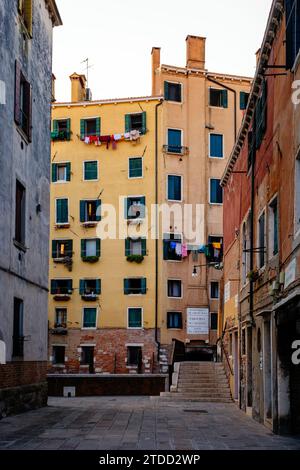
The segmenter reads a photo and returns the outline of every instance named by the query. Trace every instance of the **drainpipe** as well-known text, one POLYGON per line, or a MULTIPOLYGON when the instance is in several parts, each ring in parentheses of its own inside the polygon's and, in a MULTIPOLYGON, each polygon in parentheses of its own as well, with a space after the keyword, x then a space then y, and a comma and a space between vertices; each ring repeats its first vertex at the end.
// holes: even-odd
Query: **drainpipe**
POLYGON ((159 363, 160 355, 160 343, 158 339, 158 257, 159 245, 158 247, 159 239, 159 231, 158 208, 158 109, 163 103, 162 99, 155 107, 155 205, 156 203, 155 212, 155 224, 156 222, 155 233, 156 237, 155 238, 155 341, 157 345, 157 360, 159 363))
POLYGON ((207 80, 213 83, 218 85, 223 88, 233 93, 234 95, 234 142, 236 141, 237 133, 237 101, 236 90, 233 89, 224 84, 213 79, 207 76, 206 75, 207 80))

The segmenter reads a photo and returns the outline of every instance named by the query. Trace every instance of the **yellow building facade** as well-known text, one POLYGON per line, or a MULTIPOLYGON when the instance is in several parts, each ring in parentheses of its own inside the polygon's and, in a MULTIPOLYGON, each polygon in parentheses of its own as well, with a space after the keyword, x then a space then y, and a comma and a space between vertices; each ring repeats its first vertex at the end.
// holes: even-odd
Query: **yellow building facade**
POLYGON ((71 103, 54 103, 52 113, 51 240, 49 318, 49 371, 54 372, 100 373, 153 372, 157 370, 157 345, 159 338, 159 328, 156 310, 156 241, 145 235, 119 236, 120 227, 138 232, 145 222, 145 213, 156 201, 156 155, 160 144, 156 127, 161 115, 161 97, 132 98, 90 102, 84 76, 73 74, 71 78, 72 98, 71 103), (105 239, 98 238, 97 228, 109 213, 106 204, 116 210, 116 233, 105 239))

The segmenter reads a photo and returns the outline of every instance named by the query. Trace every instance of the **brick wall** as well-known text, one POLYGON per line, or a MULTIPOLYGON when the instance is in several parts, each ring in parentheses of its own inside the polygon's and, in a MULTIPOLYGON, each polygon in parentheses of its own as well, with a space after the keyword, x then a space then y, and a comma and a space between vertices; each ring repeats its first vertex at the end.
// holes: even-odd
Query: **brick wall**
POLYGON ((47 364, 46 362, 11 362, 4 365, 0 365, 0 389, 3 389, 39 383, 46 382, 47 364))
POLYGON ((134 372, 134 369, 127 367, 127 344, 141 345, 142 349, 142 359, 143 361, 142 372, 145 373, 159 372, 159 365, 157 361, 157 346, 155 342, 155 333, 154 329, 135 330, 121 329, 106 329, 91 331, 86 331, 78 329, 69 329, 67 336, 54 335, 50 333, 49 338, 49 358, 48 371, 51 373, 89 373, 88 367, 80 365, 81 351, 81 346, 94 346, 94 368, 96 373, 116 373, 120 374, 134 372), (65 345, 65 366, 54 366, 51 359, 53 355, 53 345, 65 345))

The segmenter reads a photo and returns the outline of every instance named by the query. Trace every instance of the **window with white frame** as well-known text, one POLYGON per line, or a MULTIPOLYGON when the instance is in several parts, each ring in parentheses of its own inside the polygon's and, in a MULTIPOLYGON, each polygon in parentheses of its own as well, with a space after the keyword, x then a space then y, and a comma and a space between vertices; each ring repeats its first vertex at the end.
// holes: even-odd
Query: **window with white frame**
POLYGON ((137 329, 141 329, 143 325, 143 313, 142 308, 136 307, 131 307, 129 308, 128 309, 128 328, 137 329))
POLYGON ((210 204, 223 204, 223 189, 220 184, 221 180, 219 179, 212 179, 214 178, 210 179, 210 192, 209 196, 210 198, 209 200, 210 204))
POLYGON ((182 282, 181 280, 169 279, 168 282, 168 297, 175 298, 181 298, 182 296, 182 282))
POLYGON ((168 175, 167 192, 168 200, 171 201, 182 201, 182 176, 176 175, 168 175))
POLYGON ((86 329, 94 329, 96 328, 97 314, 97 308, 84 308, 83 311, 83 328, 86 329))
POLYGON ((213 299, 219 299, 219 282, 217 281, 212 281, 210 284, 210 298, 213 299))

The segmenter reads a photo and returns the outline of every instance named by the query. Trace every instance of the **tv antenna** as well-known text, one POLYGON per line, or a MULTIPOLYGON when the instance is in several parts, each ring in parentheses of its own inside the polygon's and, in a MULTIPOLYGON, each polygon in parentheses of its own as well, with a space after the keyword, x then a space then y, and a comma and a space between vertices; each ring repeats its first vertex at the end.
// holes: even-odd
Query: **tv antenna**
POLYGON ((81 62, 81 63, 85 63, 86 65, 86 75, 87 83, 87 87, 88 89, 89 77, 89 69, 93 67, 93 65, 89 65, 89 58, 86 58, 86 59, 81 62))

